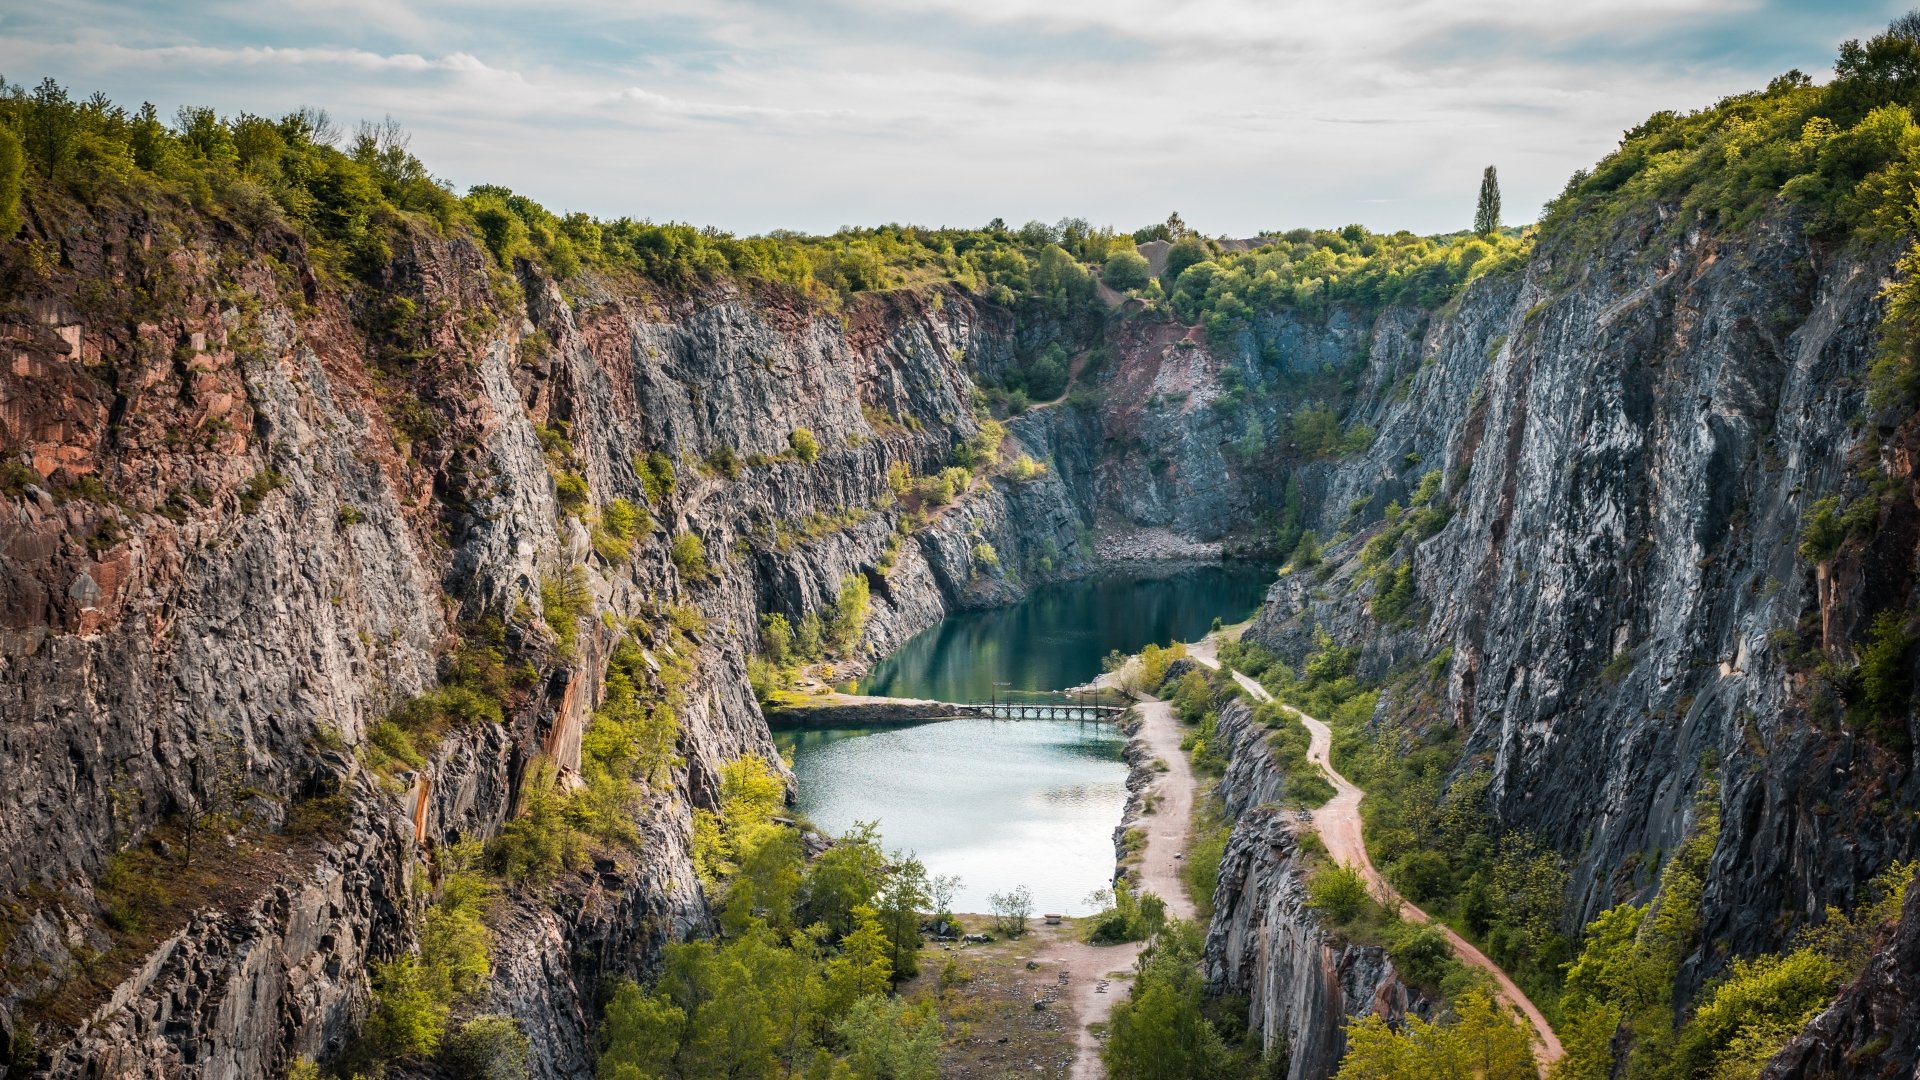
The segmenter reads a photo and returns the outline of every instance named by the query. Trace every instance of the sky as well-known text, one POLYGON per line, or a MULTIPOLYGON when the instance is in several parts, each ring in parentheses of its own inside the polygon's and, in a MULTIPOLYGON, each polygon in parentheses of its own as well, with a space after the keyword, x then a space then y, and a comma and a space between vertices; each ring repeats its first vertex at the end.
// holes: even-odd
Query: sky
POLYGON ((275 117, 300 106, 322 107, 344 126, 391 116, 411 133, 413 151, 460 192, 479 182, 509 186, 554 210, 695 223, 744 234, 898 222, 960 226, 1077 217, 1130 230, 1176 212, 1206 234, 1245 236, 1303 225, 1446 232, 1469 226, 1483 166, 1499 168, 1507 224, 1529 222, 1575 169, 1591 165, 1652 111, 1697 109, 1796 67, 1824 82, 1840 41, 1871 35, 1916 0, 848 0, 570 0, 566 5, 428 0, 8 0, 0 5, 0 75, 17 84, 52 76, 82 95, 98 90, 129 106, 150 100, 166 115, 187 104, 275 117))

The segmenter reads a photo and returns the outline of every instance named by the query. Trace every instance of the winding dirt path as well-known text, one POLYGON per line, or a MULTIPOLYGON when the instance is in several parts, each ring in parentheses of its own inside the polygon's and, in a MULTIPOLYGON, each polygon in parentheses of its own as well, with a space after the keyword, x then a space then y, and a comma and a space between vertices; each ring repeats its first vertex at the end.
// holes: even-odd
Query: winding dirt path
MULTIPOLYGON (((1485 971, 1494 980, 1496 998, 1525 1016, 1532 1029, 1534 1056, 1543 1073, 1564 1055, 1564 1048, 1541 1012, 1504 970, 1445 923, 1440 922, 1400 895, 1373 865, 1365 845, 1359 807, 1365 792, 1334 769, 1330 761, 1331 731, 1324 722, 1284 702, 1279 706, 1298 719, 1310 734, 1308 757, 1336 789, 1335 796, 1312 813, 1312 821, 1331 858, 1338 864, 1353 867, 1360 872, 1374 898, 1408 920, 1437 926, 1463 964, 1485 971)), ((1189 657, 1218 671, 1216 638, 1211 637, 1189 648, 1189 657)), ((1233 680, 1258 701, 1267 702, 1274 700, 1262 685, 1245 674, 1234 671, 1233 680)))
MULTIPOLYGON (((1143 697, 1136 705, 1142 719, 1135 737, 1144 743, 1152 756, 1168 766, 1141 795, 1155 800, 1155 810, 1125 823, 1146 830, 1147 838, 1137 870, 1138 888, 1162 897, 1170 915, 1188 921, 1198 913, 1181 874, 1197 783, 1186 754, 1180 749, 1181 729, 1168 701, 1143 697)), ((1069 999, 1075 1014, 1077 1054, 1070 1074, 1073 1080, 1101 1080, 1106 1074, 1100 1056, 1101 1042, 1091 1028, 1108 1020, 1114 1004, 1129 992, 1129 981, 1106 979, 1111 972, 1131 972, 1144 944, 1098 946, 1075 940, 1060 949, 1058 959, 1071 973, 1069 999)))

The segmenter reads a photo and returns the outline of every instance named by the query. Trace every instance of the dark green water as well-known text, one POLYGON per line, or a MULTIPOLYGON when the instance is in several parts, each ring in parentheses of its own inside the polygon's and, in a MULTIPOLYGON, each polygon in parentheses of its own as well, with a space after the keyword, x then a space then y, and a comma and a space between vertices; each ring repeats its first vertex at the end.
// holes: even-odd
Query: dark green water
MULTIPOLYGON (((778 732, 782 748, 792 755, 802 813, 834 834, 859 821, 878 821, 887 846, 916 851, 932 873, 960 876, 955 910, 984 912, 991 894, 1024 885, 1032 891, 1036 912, 1088 913, 1087 894, 1110 883, 1114 860, 1113 837, 1127 798, 1123 735, 1111 723, 963 718, 895 728, 778 732)), ((1134 652, 1149 643, 1202 637, 1215 617, 1235 623, 1255 610, 1273 576, 1269 567, 1206 565, 1108 575, 1044 587, 1010 608, 958 615, 917 636, 875 669, 863 692, 964 702, 989 698, 999 681, 1023 691, 1055 691, 1090 681, 1108 651, 1134 652)))
POLYGON ((860 693, 961 702, 987 699, 995 694, 995 682, 1008 684, 997 692, 1057 690, 1086 683, 1100 673, 1101 659, 1111 650, 1133 653, 1147 644, 1194 640, 1204 635, 1215 617, 1232 624, 1254 612, 1274 578, 1273 568, 1259 564, 1202 564, 1155 571, 1118 572, 1044 586, 1011 607, 954 615, 909 640, 900 650, 874 667, 859 687, 860 693))

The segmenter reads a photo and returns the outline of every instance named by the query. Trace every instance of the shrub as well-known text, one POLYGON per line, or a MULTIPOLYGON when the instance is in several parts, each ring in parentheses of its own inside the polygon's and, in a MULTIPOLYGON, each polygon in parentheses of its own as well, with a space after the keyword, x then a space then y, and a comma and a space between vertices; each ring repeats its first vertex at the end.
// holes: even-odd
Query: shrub
POLYGON ((571 655, 576 645, 579 622, 593 606, 584 568, 576 565, 557 575, 542 577, 540 589, 542 616, 553 634, 557 646, 563 655, 571 655))
POLYGON ((1136 251, 1121 250, 1109 255, 1102 269, 1102 278, 1107 285, 1115 290, 1126 291, 1145 287, 1150 279, 1150 267, 1147 259, 1136 251))
POLYGON ((1206 1016, 1206 997, 1198 969, 1202 940, 1198 928, 1175 921, 1166 925, 1139 959, 1136 978, 1127 999, 1115 1004, 1102 1057, 1113 1080, 1169 1080, 1173 1078, 1213 1078, 1251 1074, 1251 1069, 1237 1068, 1223 1038, 1206 1016))
POLYGON ((790 433, 789 444, 792 451, 801 462, 810 464, 818 460, 821 448, 814 434, 807 428, 801 426, 790 433))
POLYGON ((570 821, 566 797, 560 789, 558 771, 551 762, 537 759, 524 774, 519 814, 507 822, 488 847, 488 857, 495 870, 514 883, 536 888, 543 887, 562 871, 576 866, 584 854, 580 838, 570 821))
POLYGON ((1019 937, 1026 934, 1033 907, 1030 890, 1023 884, 1006 892, 993 894, 989 898, 989 907, 993 916, 995 928, 1001 934, 1012 937, 1019 937))
POLYGON ((443 1042, 439 1058, 443 1069, 450 1080, 523 1080, 527 1077, 530 1063, 530 1043, 515 1017, 500 1015, 483 1015, 467 1021, 443 1042))
POLYGON ((1166 264, 1160 280, 1169 286, 1178 281, 1187 269, 1208 260, 1210 253, 1204 241, 1194 236, 1186 236, 1175 241, 1168 251, 1166 264))
POLYGON ((968 470, 991 464, 997 459, 999 448, 1005 436, 1005 428, 999 421, 987 419, 981 421, 975 433, 962 442, 955 452, 954 459, 957 465, 968 470))
POLYGON ((1485 993, 1477 990, 1463 995, 1453 1008, 1452 1022, 1436 1022, 1410 1016, 1398 1031, 1376 1015, 1366 1015, 1347 1028, 1348 1049, 1335 1080, 1374 1080, 1386 1077, 1473 1077, 1477 1080, 1535 1080, 1540 1074, 1533 1060, 1530 1037, 1523 1025, 1485 993))
POLYGON ((1838 513, 1839 501, 1838 496, 1827 496, 1815 501, 1810 508, 1801 532, 1801 541, 1798 549, 1800 556, 1810 562, 1821 563, 1829 561, 1836 553, 1845 536, 1838 513))
POLYGON ((676 534, 671 543, 670 550, 671 560, 684 579, 696 583, 706 581, 711 572, 706 557, 704 543, 698 535, 690 532, 676 534))
POLYGON ((1391 875, 1396 886, 1415 903, 1425 903, 1440 898, 1447 893, 1453 884, 1451 868, 1444 856, 1434 851, 1420 850, 1405 855, 1395 863, 1391 875))
POLYGON ((608 503, 600 512, 598 521, 591 531, 591 541, 595 551, 608 562, 614 564, 624 563, 631 553, 632 541, 640 532, 651 529, 652 523, 648 516, 624 498, 616 498, 608 503))
POLYGON ((1144 940, 1158 932, 1166 917, 1165 901, 1151 893, 1142 893, 1136 896, 1126 881, 1120 880, 1109 890, 1101 890, 1088 898, 1089 903, 1100 905, 1100 910, 1088 917, 1081 927, 1083 938, 1092 944, 1114 944, 1144 940))
POLYGON ((742 461, 736 450, 727 446, 721 446, 710 452, 706 459, 706 466, 713 474, 728 480, 737 480, 742 470, 742 461))
POLYGON ((1363 878, 1355 868, 1341 865, 1325 867, 1315 874, 1308 884, 1310 906, 1338 924, 1350 924, 1359 918, 1370 904, 1370 897, 1363 878))
POLYGON ((665 453, 656 450, 648 453, 644 461, 636 463, 643 491, 649 504, 657 509, 663 507, 673 494, 676 481, 675 470, 672 461, 665 453))
POLYGON ((1018 483, 1031 483, 1044 477, 1048 470, 1046 465, 1023 453, 1008 466, 1007 474, 1018 483))
POLYGON ((789 663, 793 655, 794 633, 788 619, 782 614, 774 613, 761 616, 761 641, 763 653, 771 663, 783 667, 789 663))

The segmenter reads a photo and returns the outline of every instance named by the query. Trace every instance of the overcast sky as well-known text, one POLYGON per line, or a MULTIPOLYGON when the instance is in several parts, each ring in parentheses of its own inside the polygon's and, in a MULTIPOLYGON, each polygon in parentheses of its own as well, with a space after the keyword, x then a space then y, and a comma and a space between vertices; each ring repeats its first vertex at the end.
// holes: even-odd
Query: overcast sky
POLYGON ((45 0, 0 5, 0 73, 16 84, 52 75, 82 95, 100 89, 128 105, 151 99, 168 116, 182 103, 271 115, 309 104, 347 123, 391 114, 412 133, 415 153, 456 187, 503 183, 555 209, 710 224, 741 233, 890 222, 961 225, 1077 216, 1130 229, 1177 211, 1205 233, 1241 235, 1301 225, 1449 231, 1469 225, 1482 166, 1500 167, 1508 223, 1530 221, 1573 169, 1591 164, 1653 110, 1697 108, 1796 66, 1824 81, 1839 41, 1873 33, 1914 0, 812 0, 571 0, 563 5, 413 0, 247 0, 151 2, 45 0))

